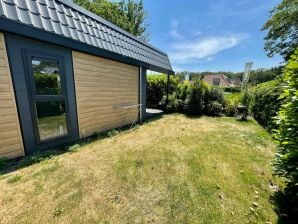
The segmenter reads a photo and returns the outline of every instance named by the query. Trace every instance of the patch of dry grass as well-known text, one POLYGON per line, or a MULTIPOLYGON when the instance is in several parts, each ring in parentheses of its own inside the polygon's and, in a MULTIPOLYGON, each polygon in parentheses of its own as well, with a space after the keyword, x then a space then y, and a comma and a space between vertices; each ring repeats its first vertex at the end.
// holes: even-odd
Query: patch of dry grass
POLYGON ((238 122, 231 118, 188 118, 182 115, 168 115, 161 119, 141 126, 136 130, 123 132, 115 136, 99 140, 84 146, 78 150, 60 155, 0 177, 0 223, 247 223, 256 223, 275 222, 277 218, 269 199, 271 193, 268 184, 272 180, 270 163, 273 153, 273 146, 267 133, 253 121, 245 122, 238 122))

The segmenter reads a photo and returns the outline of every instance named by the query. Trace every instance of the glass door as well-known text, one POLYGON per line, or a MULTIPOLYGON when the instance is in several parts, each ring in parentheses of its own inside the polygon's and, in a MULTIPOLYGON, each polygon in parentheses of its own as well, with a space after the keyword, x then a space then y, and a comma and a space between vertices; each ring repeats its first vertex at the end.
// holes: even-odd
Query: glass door
POLYGON ((63 67, 63 59, 61 58, 29 52, 27 52, 28 71, 31 93, 31 102, 32 116, 34 125, 36 141, 39 144, 59 138, 66 137, 70 134, 69 122, 67 117, 68 113, 64 78, 65 78, 63 67))

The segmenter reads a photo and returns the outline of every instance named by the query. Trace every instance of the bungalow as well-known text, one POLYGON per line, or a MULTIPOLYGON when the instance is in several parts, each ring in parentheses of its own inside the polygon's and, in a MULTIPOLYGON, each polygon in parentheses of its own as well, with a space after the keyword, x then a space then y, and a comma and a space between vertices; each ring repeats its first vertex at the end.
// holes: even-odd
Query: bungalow
POLYGON ((208 74, 203 77, 203 81, 209 84, 210 85, 214 85, 222 87, 239 87, 241 86, 241 82, 240 79, 230 79, 226 76, 221 74, 208 74))
POLYGON ((84 138, 97 132, 101 132, 143 120, 146 112, 146 73, 148 69, 170 75, 174 74, 167 54, 103 19, 67 0, 0 0, 0 157, 14 158, 35 152, 44 150, 84 138))

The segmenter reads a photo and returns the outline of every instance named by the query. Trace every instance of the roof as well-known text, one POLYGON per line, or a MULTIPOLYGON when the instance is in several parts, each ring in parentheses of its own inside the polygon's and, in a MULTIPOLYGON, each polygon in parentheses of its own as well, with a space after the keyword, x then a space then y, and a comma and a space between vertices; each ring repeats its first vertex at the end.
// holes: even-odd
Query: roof
POLYGON ((0 29, 9 32, 53 43, 116 60, 145 67, 152 70, 173 74, 172 68, 170 62, 166 53, 158 49, 98 16, 67 0, 0 0, 0 29))
POLYGON ((222 78, 220 79, 224 80, 225 84, 228 86, 230 86, 230 83, 228 77, 222 74, 207 74, 206 76, 205 74, 203 80, 207 82, 211 81, 210 82, 209 84, 213 85, 212 84, 212 80, 210 79, 217 78, 222 78))

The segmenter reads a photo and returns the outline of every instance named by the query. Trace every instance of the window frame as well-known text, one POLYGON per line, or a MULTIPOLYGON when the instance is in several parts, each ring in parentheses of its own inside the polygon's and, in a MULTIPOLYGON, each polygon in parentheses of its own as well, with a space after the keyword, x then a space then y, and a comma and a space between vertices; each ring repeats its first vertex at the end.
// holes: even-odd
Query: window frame
POLYGON ((66 79, 65 75, 66 75, 64 67, 64 58, 59 55, 55 55, 26 49, 22 49, 22 55, 24 63, 24 67, 25 71, 28 90, 30 108, 35 136, 35 141, 37 145, 45 144, 56 140, 70 137, 72 135, 70 122, 71 122, 69 115, 69 108, 66 83, 66 79), (63 100, 65 104, 66 122, 67 129, 67 133, 65 134, 52 137, 41 140, 39 131, 38 122, 38 118, 36 104, 38 102, 56 101, 60 101, 63 100), (38 95, 36 90, 36 86, 35 79, 33 75, 33 71, 32 60, 34 58, 55 61, 57 62, 57 66, 59 70, 61 89, 61 95, 38 95))

